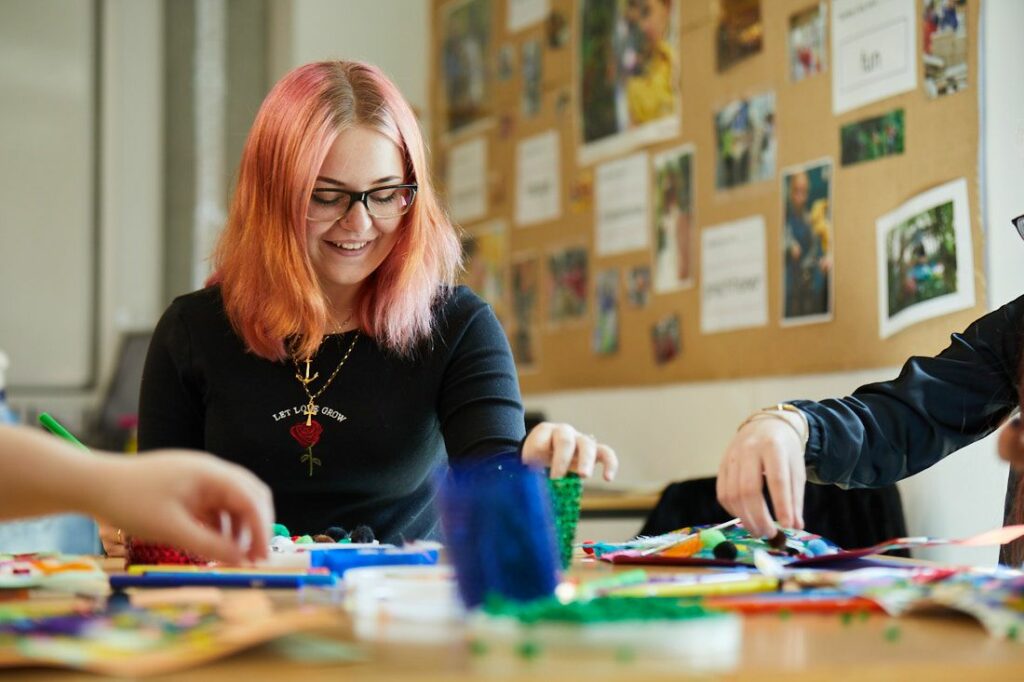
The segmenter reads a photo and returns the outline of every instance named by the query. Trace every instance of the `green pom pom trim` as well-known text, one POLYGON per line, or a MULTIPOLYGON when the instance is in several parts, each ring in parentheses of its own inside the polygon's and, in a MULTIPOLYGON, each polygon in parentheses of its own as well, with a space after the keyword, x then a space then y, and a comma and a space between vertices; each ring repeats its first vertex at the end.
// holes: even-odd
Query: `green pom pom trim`
POLYGON ((703 549, 713 550, 718 545, 727 540, 724 534, 721 530, 707 530, 699 532, 699 536, 703 549))
POLYGON ((708 610, 696 602, 670 598, 655 597, 643 599, 607 596, 564 604, 552 597, 522 603, 504 599, 493 594, 485 602, 481 609, 486 613, 493 616, 513 618, 526 625, 550 623, 576 624, 580 625, 629 621, 686 620, 708 617, 721 617, 720 613, 708 610))
POLYGON ((272 536, 275 537, 280 536, 291 537, 291 533, 289 531, 287 527, 282 524, 278 523, 274 523, 272 527, 272 536))

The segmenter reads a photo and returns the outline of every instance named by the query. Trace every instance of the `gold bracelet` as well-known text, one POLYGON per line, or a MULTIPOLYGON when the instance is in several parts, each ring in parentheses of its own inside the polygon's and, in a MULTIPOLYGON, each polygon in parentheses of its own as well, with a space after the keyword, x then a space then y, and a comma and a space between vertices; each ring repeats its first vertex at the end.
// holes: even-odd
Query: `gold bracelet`
POLYGON ((786 423, 794 432, 797 436, 802 446, 805 447, 809 438, 809 425, 806 416, 796 407, 788 403, 781 403, 758 410, 749 416, 738 426, 737 431, 738 431, 748 424, 760 418, 771 418, 780 420, 786 423), (804 427, 801 431, 792 421, 781 413, 786 412, 795 413, 800 417, 804 427))

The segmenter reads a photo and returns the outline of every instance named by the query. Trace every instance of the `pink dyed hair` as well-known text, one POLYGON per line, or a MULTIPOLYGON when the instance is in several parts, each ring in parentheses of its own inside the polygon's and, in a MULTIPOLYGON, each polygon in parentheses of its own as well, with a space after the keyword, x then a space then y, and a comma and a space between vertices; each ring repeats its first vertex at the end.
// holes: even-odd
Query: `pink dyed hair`
POLYGON ((394 84, 376 67, 351 60, 309 63, 288 73, 273 88, 260 107, 242 154, 237 185, 226 224, 213 256, 215 272, 209 283, 220 283, 225 307, 232 325, 255 355, 273 360, 285 359, 290 351, 306 358, 316 352, 327 330, 329 306, 307 256, 305 214, 318 170, 340 131, 355 126, 365 126, 384 134, 398 146, 404 158, 406 181, 420 185, 415 202, 399 228, 398 239, 391 253, 360 287, 354 310, 359 327, 384 347, 405 356, 430 335, 433 324, 432 306, 454 283, 461 261, 460 239, 433 190, 423 139, 413 112, 394 84), (285 348, 285 339, 294 339, 295 348, 285 348))

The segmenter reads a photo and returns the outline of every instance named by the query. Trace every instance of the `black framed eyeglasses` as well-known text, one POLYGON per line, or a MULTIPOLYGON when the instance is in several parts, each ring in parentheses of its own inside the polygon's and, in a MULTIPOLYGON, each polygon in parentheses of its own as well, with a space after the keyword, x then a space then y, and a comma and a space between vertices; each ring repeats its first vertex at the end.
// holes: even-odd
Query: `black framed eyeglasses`
POLYGON ((1023 215, 1018 216, 1011 221, 1018 233, 1021 238, 1024 239, 1024 213, 1023 215))
POLYGON ((400 184, 379 187, 364 191, 350 191, 333 187, 320 187, 313 190, 307 209, 307 220, 314 222, 333 222, 344 218, 355 203, 362 203, 368 214, 372 217, 381 219, 396 218, 402 216, 411 208, 418 189, 418 184, 400 184))

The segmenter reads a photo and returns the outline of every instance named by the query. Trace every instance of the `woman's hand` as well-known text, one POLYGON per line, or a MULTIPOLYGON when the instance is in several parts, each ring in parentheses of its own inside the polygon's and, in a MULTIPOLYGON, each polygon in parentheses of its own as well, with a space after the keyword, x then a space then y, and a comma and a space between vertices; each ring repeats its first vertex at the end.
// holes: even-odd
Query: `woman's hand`
POLYGON ((175 450, 130 457, 110 457, 104 464, 97 481, 91 481, 89 508, 92 514, 101 520, 101 536, 109 555, 124 554, 124 535, 137 536, 145 540, 169 544, 210 559, 233 563, 267 558, 270 528, 274 520, 272 496, 269 488, 248 470, 209 455, 175 450))
POLYGON ((564 477, 570 470, 585 478, 593 475, 595 464, 600 463, 603 470, 603 476, 606 481, 613 480, 618 468, 618 460, 612 447, 597 442, 594 436, 580 433, 569 424, 542 422, 531 430, 523 445, 523 462, 527 464, 550 467, 550 476, 554 479, 564 477))
POLYGON ((742 426, 729 443, 720 465, 717 481, 717 496, 720 503, 732 514, 740 518, 745 528, 755 537, 773 537, 777 530, 764 498, 763 487, 766 478, 769 491, 779 523, 786 528, 803 528, 803 503, 806 474, 804 459, 804 445, 794 429, 801 419, 801 415, 779 412, 781 419, 773 417, 756 418, 742 426), (790 421, 794 428, 780 420, 790 421))
POLYGON ((1024 472, 1024 426, 1021 421, 1021 417, 1013 417, 1000 432, 998 438, 998 450, 1000 458, 1010 463, 1014 470, 1018 472, 1024 472))

